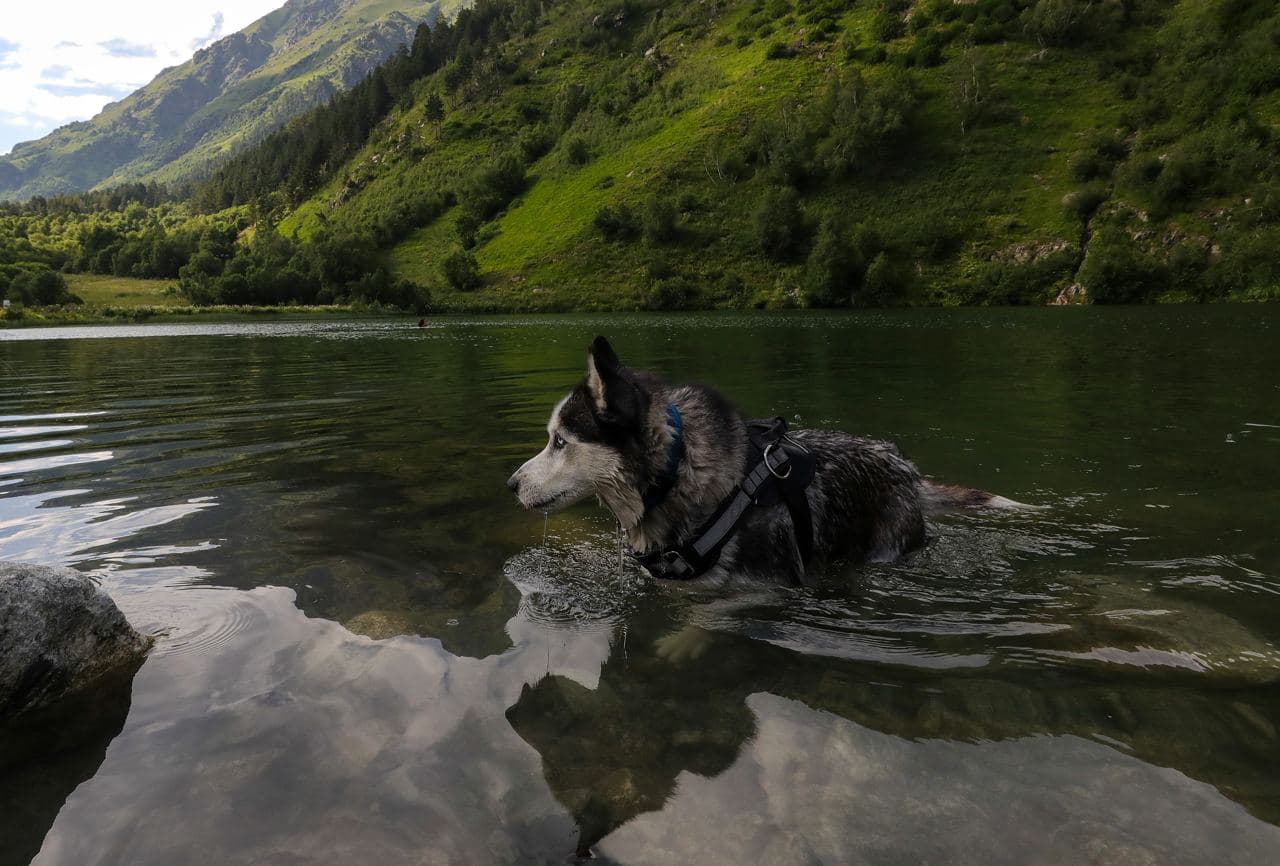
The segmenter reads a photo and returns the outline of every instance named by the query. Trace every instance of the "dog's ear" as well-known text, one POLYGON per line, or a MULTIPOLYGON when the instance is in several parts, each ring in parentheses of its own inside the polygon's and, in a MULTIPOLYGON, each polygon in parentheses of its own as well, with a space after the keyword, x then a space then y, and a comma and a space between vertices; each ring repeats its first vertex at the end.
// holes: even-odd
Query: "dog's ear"
POLYGON ((636 428, 641 424, 648 406, 647 396, 633 372, 623 366, 607 340, 598 336, 589 347, 586 385, 596 416, 603 424, 619 428, 636 428))
POLYGON ((588 352, 587 386, 596 410, 600 414, 608 414, 611 403, 616 402, 618 388, 622 386, 621 377, 621 365, 619 359, 607 340, 602 336, 597 336, 590 346, 588 352))

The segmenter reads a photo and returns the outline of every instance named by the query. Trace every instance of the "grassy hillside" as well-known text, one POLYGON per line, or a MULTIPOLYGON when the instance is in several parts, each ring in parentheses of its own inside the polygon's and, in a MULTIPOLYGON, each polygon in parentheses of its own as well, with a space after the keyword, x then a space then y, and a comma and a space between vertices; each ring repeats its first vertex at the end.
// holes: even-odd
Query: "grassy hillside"
POLYGON ((304 238, 321 228, 360 231, 382 242, 393 273, 431 287, 438 305, 502 309, 617 308, 807 303, 1041 303, 1091 290, 1097 300, 1181 300, 1280 294, 1280 193, 1276 173, 1280 119, 1280 14, 1273 3, 1238 0, 1087 2, 1080 0, 934 0, 907 5, 897 0, 722 0, 693 3, 565 1, 551 5, 514 4, 506 39, 492 41, 415 85, 413 103, 393 111, 354 158, 279 223, 282 232, 304 238), (474 205, 492 193, 483 174, 510 156, 524 172, 497 204, 474 205), (433 94, 444 100, 443 121, 428 114, 433 94))
POLYGON ((150 84, 87 121, 68 125, 39 140, 18 145, 9 157, 0 158, 0 200, 101 188, 138 180, 176 182, 207 174, 210 166, 258 141, 287 120, 327 101, 334 93, 353 85, 412 37, 419 24, 453 8, 453 0, 293 0, 241 31, 197 52, 191 60, 160 73, 150 84))

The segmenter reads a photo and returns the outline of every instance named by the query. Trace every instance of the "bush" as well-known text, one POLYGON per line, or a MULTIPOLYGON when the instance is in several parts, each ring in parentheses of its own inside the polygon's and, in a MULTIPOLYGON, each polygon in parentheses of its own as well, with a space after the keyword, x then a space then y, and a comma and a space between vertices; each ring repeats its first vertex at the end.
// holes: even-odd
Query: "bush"
POLYGON ((523 191, 527 183, 527 178, 524 165, 516 154, 508 153, 499 157, 492 163, 474 173, 465 183, 464 198, 464 211, 478 218, 479 222, 487 221, 495 216, 513 199, 523 191))
POLYGON ((523 128, 517 138, 517 146, 526 164, 531 164, 551 150, 555 143, 556 139, 554 132, 544 122, 523 128))
POLYGON ((67 303, 78 303, 79 299, 73 296, 68 292, 65 279, 61 273, 47 269, 28 271, 19 274, 12 279, 7 290, 7 296, 11 299, 18 300, 27 306, 49 306, 67 303))
POLYGON ((789 260, 801 251, 808 237, 809 230, 797 193, 790 187, 768 189, 762 199, 753 217, 756 241, 766 256, 778 261, 789 260))
POLYGON ((855 251, 838 224, 828 219, 821 226, 815 243, 806 261, 802 282, 806 298, 811 306, 834 306, 847 304, 851 299, 853 290, 862 275, 855 251))
POLYGON ((569 140, 566 145, 565 154, 567 160, 571 165, 578 166, 586 165, 590 158, 590 153, 586 140, 579 136, 575 136, 569 140))
POLYGON ((1083 37, 1090 4, 1081 0, 1038 0, 1035 4, 1027 9, 1023 15, 1023 26, 1029 36, 1044 45, 1066 45, 1077 41, 1083 37))
POLYGON ((867 268, 862 283, 862 288, 855 299, 859 304, 871 306, 889 304, 896 300, 905 290, 909 282, 906 271, 900 264, 891 258, 888 253, 882 251, 876 255, 867 268))
POLYGON ((1063 205, 1067 214, 1083 222, 1087 222, 1107 199, 1108 195, 1105 187, 1098 184, 1092 184, 1066 195, 1063 200, 1063 205))
POLYGON ((1080 281, 1088 291, 1093 302, 1103 304, 1138 303, 1165 289, 1168 284, 1168 272, 1163 265, 1141 251, 1133 240, 1118 228, 1107 228, 1095 235, 1079 274, 1080 281))
POLYGON ((480 287, 483 283, 478 263, 474 256, 468 251, 461 249, 456 249, 443 260, 441 267, 442 274, 446 282, 457 291, 470 291, 480 287))
POLYGON ((1260 229, 1228 231, 1221 236, 1222 255, 1220 260, 1209 267, 1203 278, 1209 291, 1216 295, 1235 293, 1265 297, 1274 297, 1280 293, 1280 258, 1276 252, 1280 247, 1280 226, 1269 226, 1260 229))
POLYGON ((1073 160, 1071 166, 1071 173, 1076 180, 1085 181, 1110 178, 1117 163, 1124 159, 1127 154, 1127 147, 1122 139, 1113 133, 1095 132, 1087 142, 1087 149, 1073 160))
POLYGON ((792 104, 784 104, 775 116, 760 119, 754 123, 741 144, 741 149, 746 161, 764 172, 765 177, 775 183, 795 186, 802 185, 808 180, 813 168, 813 134, 800 109, 792 104))
POLYGON ((594 224, 606 240, 629 240, 639 236, 641 231, 640 220, 630 208, 624 202, 614 206, 606 206, 599 211, 594 220, 594 224))
POLYGON ((961 289, 961 299, 965 304, 1016 304, 1039 303, 1049 300, 1075 274, 1076 256, 1074 249, 1067 249, 1030 262, 992 261, 981 265, 961 289))
POLYGON ((872 35, 878 42, 885 43, 898 38, 905 33, 905 24, 901 15, 887 10, 883 10, 877 13, 872 23, 872 35))
POLYGON ((817 161, 827 172, 837 175, 848 174, 886 156, 889 144, 903 137, 909 129, 920 100, 919 91, 909 74, 901 72, 887 73, 868 83, 854 70, 845 76, 835 76, 830 80, 814 122, 820 130, 821 140, 817 148, 817 161))
POLYGON ((676 223, 677 215, 673 203, 668 199, 659 195, 654 195, 647 200, 642 217, 642 229, 645 240, 654 245, 669 243, 677 239, 678 231, 676 223))
POLYGON ((483 223, 481 218, 475 214, 465 211, 455 220, 455 228, 460 243, 464 249, 472 249, 476 244, 476 234, 479 228, 483 223))
POLYGON ((645 305, 650 310, 675 310, 686 309, 694 305, 698 292, 697 286, 685 277, 676 275, 652 282, 645 296, 645 305))
POLYGON ((553 123, 560 132, 567 130, 577 116, 589 104, 586 89, 582 84, 573 83, 564 87, 557 95, 552 112, 553 123))
POLYGON ((796 56, 796 50, 791 46, 782 42, 772 42, 766 50, 765 58, 770 60, 779 59, 787 59, 796 56))

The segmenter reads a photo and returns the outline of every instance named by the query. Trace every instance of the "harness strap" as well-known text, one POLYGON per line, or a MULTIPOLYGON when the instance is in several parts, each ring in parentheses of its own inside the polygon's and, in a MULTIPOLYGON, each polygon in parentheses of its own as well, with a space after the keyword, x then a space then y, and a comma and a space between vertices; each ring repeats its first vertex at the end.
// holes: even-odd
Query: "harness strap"
POLYGON ((791 515, 797 546, 803 562, 807 564, 812 554, 813 542, 812 518, 805 490, 812 478, 812 461, 806 449, 786 436, 786 423, 783 419, 749 422, 748 431, 755 455, 754 462, 735 491, 685 544, 635 557, 655 577, 674 579, 690 579, 698 577, 713 567, 750 508, 778 501, 772 494, 775 487, 791 515), (796 459, 801 456, 807 458, 807 466, 800 467, 796 459))

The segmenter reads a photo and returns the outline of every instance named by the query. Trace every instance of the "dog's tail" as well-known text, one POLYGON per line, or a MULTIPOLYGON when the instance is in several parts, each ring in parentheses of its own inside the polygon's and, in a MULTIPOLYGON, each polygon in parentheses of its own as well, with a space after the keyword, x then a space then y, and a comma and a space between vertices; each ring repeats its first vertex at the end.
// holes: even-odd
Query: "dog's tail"
POLYGON ((979 489, 950 484, 941 483, 924 477, 921 482, 920 492, 926 511, 937 512, 961 508, 972 509, 986 508, 1035 510, 1041 507, 1023 503, 979 489))

